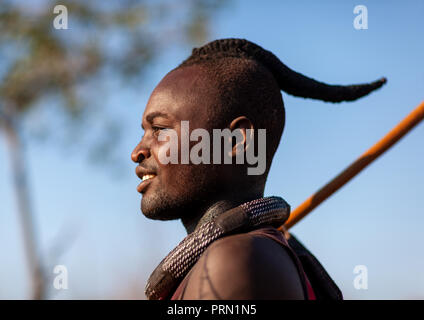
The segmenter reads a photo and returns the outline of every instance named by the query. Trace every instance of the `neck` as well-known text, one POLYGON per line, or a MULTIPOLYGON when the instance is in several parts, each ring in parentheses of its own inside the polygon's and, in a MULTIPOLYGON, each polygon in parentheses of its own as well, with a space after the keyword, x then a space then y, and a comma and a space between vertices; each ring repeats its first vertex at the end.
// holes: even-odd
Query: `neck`
POLYGON ((254 193, 241 195, 233 197, 229 200, 227 199, 223 200, 223 199, 213 201, 206 206, 196 211, 196 214, 188 217, 184 217, 181 219, 184 226, 188 234, 192 233, 196 228, 199 225, 203 224, 211 219, 216 217, 224 212, 236 207, 246 202, 263 197, 263 192, 259 193, 254 193))

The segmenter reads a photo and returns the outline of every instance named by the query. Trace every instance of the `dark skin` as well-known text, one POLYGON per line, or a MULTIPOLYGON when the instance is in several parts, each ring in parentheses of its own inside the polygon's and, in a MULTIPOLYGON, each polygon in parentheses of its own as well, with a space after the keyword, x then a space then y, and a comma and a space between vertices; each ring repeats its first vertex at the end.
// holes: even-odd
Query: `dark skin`
MULTIPOLYGON (((160 220, 181 219, 188 233, 192 232, 199 223, 211 216, 216 216, 223 212, 243 203, 263 196, 265 184, 259 178, 257 183, 252 183, 252 176, 247 176, 246 165, 235 164, 235 158, 232 164, 160 164, 158 153, 165 142, 158 141, 159 131, 170 129, 175 130, 180 138, 181 134, 181 120, 189 120, 190 131, 199 128, 203 128, 209 131, 216 127, 211 121, 210 110, 221 105, 220 95, 203 70, 194 64, 193 66, 174 70, 164 77, 154 90, 149 100, 142 118, 142 124, 145 134, 130 156, 137 163, 136 174, 141 178, 149 174, 152 178, 142 182, 137 189, 142 195, 141 210, 146 217, 160 220)), ((286 251, 278 244, 272 240, 243 234, 226 237, 214 242, 205 252, 191 271, 184 299, 303 299, 303 292, 299 276, 294 263, 286 251)), ((244 139, 240 142, 244 148, 233 147, 231 156, 235 157, 238 152, 245 152, 246 144, 246 129, 254 129, 252 122, 245 116, 241 115, 227 121, 227 128, 241 130, 244 139)))
POLYGON ((214 242, 204 253, 188 275, 188 283, 182 296, 183 300, 196 300, 200 299, 215 300, 285 300, 304 299, 302 286, 298 276, 297 270, 288 253, 277 243, 270 239, 251 235, 246 233, 223 238, 214 242))

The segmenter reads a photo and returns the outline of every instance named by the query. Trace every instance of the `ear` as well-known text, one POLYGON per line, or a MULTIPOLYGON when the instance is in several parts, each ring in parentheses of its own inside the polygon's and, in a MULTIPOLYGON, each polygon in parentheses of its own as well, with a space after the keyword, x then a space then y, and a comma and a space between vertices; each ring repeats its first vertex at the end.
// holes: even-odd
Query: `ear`
POLYGON ((231 132, 238 131, 236 134, 236 142, 232 141, 231 157, 235 157, 239 152, 245 152, 249 146, 249 141, 253 141, 254 131, 253 132, 254 127, 253 123, 245 116, 241 116, 234 119, 230 124, 229 128, 231 132))

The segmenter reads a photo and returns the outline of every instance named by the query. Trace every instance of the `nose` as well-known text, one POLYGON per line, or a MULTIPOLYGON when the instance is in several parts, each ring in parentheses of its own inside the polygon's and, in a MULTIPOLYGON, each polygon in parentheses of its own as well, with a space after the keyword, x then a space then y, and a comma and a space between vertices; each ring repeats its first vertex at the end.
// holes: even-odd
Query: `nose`
POLYGON ((143 146, 142 147, 141 141, 135 148, 131 154, 131 158, 133 162, 138 163, 142 162, 145 159, 149 157, 150 157, 150 153, 149 149, 143 146))

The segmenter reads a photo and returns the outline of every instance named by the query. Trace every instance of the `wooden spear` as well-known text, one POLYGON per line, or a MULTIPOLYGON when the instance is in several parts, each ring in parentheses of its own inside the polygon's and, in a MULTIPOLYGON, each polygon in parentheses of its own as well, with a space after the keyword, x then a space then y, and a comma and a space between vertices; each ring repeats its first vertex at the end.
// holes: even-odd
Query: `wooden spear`
POLYGON ((283 225, 279 227, 279 231, 284 231, 290 228, 298 222, 319 205, 354 177, 367 166, 392 146, 404 136, 420 122, 424 119, 424 101, 379 141, 364 153, 355 161, 343 171, 328 183, 307 199, 291 213, 290 217, 283 225))

